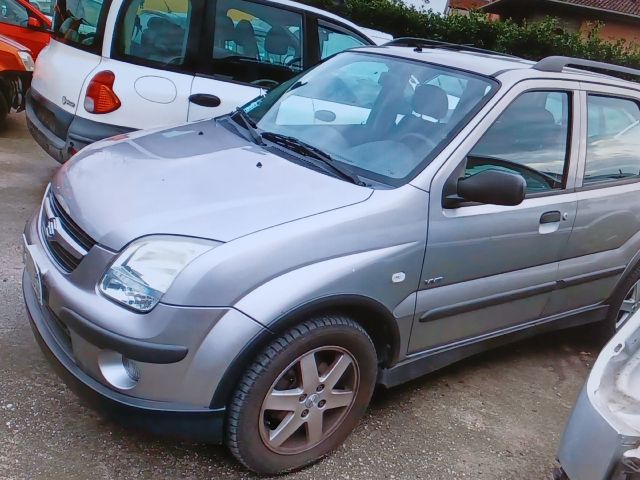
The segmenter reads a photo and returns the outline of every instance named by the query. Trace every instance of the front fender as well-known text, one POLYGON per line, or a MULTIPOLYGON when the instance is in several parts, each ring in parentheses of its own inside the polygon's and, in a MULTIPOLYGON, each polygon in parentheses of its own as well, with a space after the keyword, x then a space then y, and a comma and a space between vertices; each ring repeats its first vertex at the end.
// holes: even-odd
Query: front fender
POLYGON ((414 260, 421 257, 423 246, 417 243, 409 243, 376 250, 353 254, 323 261, 288 272, 260 286, 238 301, 234 307, 246 314, 268 328, 277 319, 301 306, 320 298, 344 295, 353 295, 371 298, 385 307, 388 311, 392 311, 417 288, 416 281, 420 274, 420 265, 414 260), (403 274, 406 280, 394 283, 392 277, 397 274, 403 274))

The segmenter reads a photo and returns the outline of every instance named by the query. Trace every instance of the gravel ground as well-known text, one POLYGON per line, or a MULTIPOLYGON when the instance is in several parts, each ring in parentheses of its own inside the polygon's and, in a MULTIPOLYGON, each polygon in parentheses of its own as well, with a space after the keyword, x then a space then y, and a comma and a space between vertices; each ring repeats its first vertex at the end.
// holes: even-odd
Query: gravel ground
MULTIPOLYGON (((540 337, 478 356, 401 387, 377 393, 366 418, 344 446, 325 461, 290 477, 296 479, 549 479, 562 429, 596 354, 580 329, 540 337)), ((248 479, 253 477, 238 466, 224 448, 183 443, 153 438, 109 422, 84 406, 56 377, 36 345, 29 328, 21 296, 21 257, 20 236, 24 223, 39 202, 47 181, 59 166, 36 146, 27 132, 23 115, 14 115, 0 135, 0 479, 248 479)))

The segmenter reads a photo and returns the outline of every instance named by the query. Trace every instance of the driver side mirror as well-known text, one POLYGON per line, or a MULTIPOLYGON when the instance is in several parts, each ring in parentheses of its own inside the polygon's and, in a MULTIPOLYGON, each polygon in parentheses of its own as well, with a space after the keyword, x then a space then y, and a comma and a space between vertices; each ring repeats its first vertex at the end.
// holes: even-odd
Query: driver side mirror
POLYGON ((485 170, 467 178, 459 179, 457 185, 457 195, 446 197, 444 204, 445 208, 456 208, 462 203, 468 202, 506 206, 515 206, 520 204, 524 201, 526 194, 526 182, 522 176, 498 170, 485 170))
POLYGON ((42 29, 45 27, 42 23, 38 18, 30 16, 27 21, 27 27, 31 29, 42 29))

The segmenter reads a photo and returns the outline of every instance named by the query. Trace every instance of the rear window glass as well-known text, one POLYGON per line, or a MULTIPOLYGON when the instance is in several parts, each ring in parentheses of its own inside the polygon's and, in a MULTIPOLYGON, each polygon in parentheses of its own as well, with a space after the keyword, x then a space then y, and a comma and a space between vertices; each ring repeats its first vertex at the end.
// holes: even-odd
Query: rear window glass
POLYGON ((68 44, 90 50, 94 50, 99 48, 102 38, 102 25, 108 11, 110 2, 106 0, 58 0, 55 5, 54 10, 54 23, 53 28, 56 38, 68 44))

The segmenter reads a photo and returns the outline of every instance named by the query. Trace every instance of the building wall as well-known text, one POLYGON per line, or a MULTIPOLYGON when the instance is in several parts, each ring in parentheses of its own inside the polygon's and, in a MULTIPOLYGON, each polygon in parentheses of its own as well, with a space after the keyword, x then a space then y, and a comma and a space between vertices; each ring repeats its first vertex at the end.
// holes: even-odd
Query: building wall
MULTIPOLYGON (((609 20, 605 24, 600 33, 600 37, 609 41, 616 41, 619 39, 623 39, 629 43, 640 45, 640 20, 636 25, 609 20)), ((589 25, 583 26, 583 31, 588 31, 589 25)))

